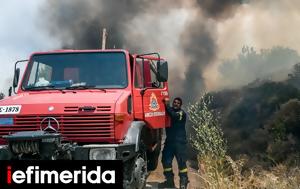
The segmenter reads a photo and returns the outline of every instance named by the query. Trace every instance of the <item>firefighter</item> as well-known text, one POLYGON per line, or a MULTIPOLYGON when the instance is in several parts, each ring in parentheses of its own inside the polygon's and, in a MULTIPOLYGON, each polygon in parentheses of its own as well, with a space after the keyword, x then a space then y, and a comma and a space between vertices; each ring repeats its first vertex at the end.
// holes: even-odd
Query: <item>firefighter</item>
POLYGON ((186 148, 187 150, 186 143, 187 145, 185 126, 187 117, 185 112, 181 109, 182 103, 182 98, 176 97, 173 101, 172 107, 170 106, 168 98, 164 99, 166 110, 171 119, 171 127, 166 128, 166 138, 162 155, 162 162, 164 170, 165 182, 159 184, 160 187, 165 188, 175 188, 174 181, 174 176, 172 168, 172 162, 175 156, 177 161, 179 170, 180 184, 180 189, 186 189, 188 183, 187 168, 186 163, 187 159, 186 148))

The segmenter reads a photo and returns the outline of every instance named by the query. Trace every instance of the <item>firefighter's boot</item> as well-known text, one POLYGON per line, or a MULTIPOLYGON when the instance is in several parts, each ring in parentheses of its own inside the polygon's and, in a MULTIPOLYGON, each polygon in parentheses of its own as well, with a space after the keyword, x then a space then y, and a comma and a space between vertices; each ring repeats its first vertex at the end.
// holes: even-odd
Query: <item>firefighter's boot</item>
POLYGON ((187 184, 188 186, 189 181, 187 176, 181 176, 180 179, 180 189, 187 189, 187 184))
POLYGON ((175 188, 174 179, 174 177, 166 177, 166 180, 163 182, 158 184, 158 187, 161 188, 175 188))

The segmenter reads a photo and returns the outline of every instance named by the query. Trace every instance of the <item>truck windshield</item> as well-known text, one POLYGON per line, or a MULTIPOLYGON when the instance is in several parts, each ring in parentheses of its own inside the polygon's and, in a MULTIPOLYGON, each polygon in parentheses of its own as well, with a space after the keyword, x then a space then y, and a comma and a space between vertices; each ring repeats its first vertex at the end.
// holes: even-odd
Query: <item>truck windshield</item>
POLYGON ((37 90, 74 89, 82 89, 97 88, 101 89, 114 88, 123 88, 127 87, 127 80, 126 61, 125 54, 121 52, 95 52, 91 53, 68 53, 46 54, 34 55, 31 60, 25 74, 25 78, 22 84, 22 90, 37 90))

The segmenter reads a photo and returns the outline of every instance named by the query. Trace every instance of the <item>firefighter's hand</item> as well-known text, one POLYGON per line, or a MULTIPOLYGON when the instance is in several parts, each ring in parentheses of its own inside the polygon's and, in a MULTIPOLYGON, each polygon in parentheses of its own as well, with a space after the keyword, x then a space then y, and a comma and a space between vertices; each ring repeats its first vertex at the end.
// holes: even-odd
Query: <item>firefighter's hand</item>
POLYGON ((170 103, 170 99, 168 98, 164 98, 163 101, 165 105, 166 103, 166 105, 170 103))

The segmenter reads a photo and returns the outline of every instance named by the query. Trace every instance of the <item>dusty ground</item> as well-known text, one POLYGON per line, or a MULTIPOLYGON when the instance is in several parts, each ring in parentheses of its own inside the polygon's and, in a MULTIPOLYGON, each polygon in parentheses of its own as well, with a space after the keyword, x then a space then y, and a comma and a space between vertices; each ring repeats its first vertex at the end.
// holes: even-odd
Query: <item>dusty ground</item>
MULTIPOLYGON (((148 178, 147 183, 147 189, 154 188, 154 189, 157 188, 158 183, 163 182, 164 180, 162 164, 160 162, 156 170, 152 172, 148 178)), ((188 164, 188 175, 190 182, 188 186, 188 189, 200 189, 199 174, 196 172, 198 171, 193 169, 189 166, 189 162, 188 164)), ((177 164, 175 160, 173 162, 173 167, 175 178, 175 184, 178 189, 179 187, 179 181, 177 164)))

